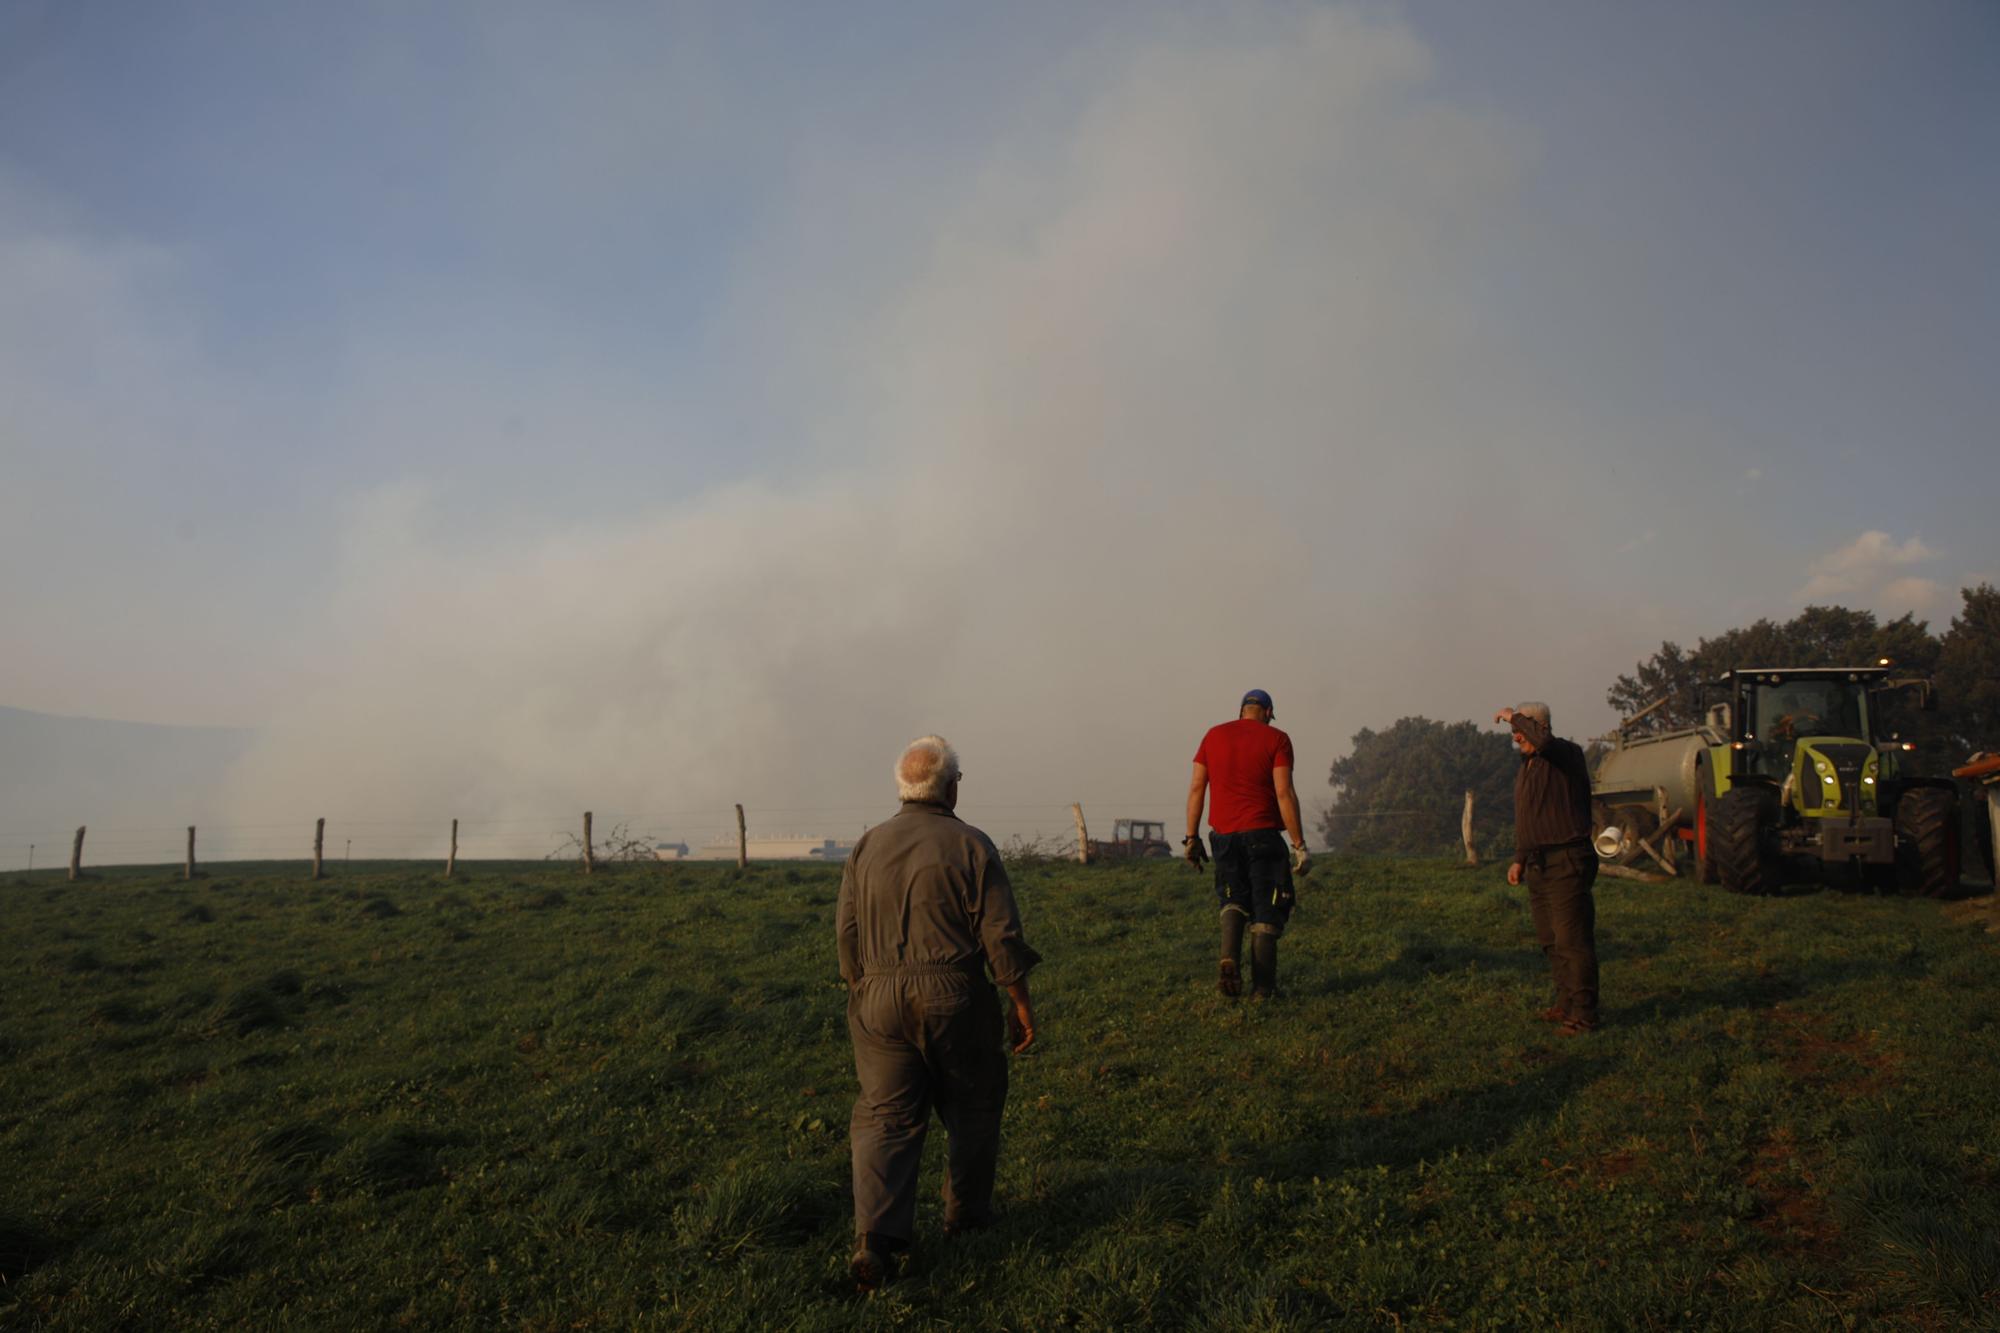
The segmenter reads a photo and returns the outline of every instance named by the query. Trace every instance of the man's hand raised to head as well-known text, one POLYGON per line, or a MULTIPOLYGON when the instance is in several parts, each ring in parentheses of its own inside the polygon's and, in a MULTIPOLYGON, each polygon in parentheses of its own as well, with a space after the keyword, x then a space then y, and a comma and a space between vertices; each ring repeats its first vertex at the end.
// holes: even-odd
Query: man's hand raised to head
POLYGON ((1499 724, 1510 723, 1516 715, 1517 710, 1510 706, 1501 708, 1494 716, 1494 723, 1499 724))

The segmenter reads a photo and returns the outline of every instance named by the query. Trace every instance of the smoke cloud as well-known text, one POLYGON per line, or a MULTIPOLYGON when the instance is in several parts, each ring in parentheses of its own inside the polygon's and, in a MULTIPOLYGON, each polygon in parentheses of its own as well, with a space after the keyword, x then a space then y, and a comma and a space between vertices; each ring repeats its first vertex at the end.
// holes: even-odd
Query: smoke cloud
POLYGON ((311 693, 283 714, 236 776, 228 807, 261 816, 309 791, 342 808, 507 815, 611 802, 642 811, 714 810, 737 798, 793 809, 889 806, 886 765, 909 735, 941 730, 966 756, 966 807, 1109 800, 1119 812, 1164 817, 1177 805, 1195 740, 1252 684, 1271 689, 1300 743, 1306 785, 1356 726, 1451 700, 1571 684, 1552 657, 1501 665, 1495 647, 1559 628, 1543 611, 1556 545, 1538 523, 1508 523, 1572 449, 1497 389, 1505 356, 1455 279, 1503 217, 1532 150, 1522 135, 1433 98, 1425 49, 1403 27, 1334 10, 1125 52, 1070 122, 999 143, 930 221, 928 245, 862 310, 801 285, 770 348, 773 380, 821 376, 830 356, 850 389, 815 419, 814 473, 713 491, 632 519, 532 537, 440 538, 421 484, 373 495, 346 530, 335 608, 314 641, 311 693), (1539 568, 1534 596, 1512 569, 1539 568))
MULTIPOLYGON (((1393 11, 1277 3, 1174 16, 1147 8, 1001 77, 960 52, 980 95, 939 107, 940 135, 868 133, 925 117, 923 103, 818 120, 719 71, 755 66, 729 21, 545 23, 531 6, 467 28, 480 80, 443 82, 416 45, 332 21, 348 66, 301 65, 318 102, 227 142, 184 135, 206 189, 270 175, 303 192, 259 191, 257 221, 211 242, 249 246, 314 228, 323 249, 281 267, 314 276, 273 307, 207 298, 234 271, 196 246, 97 234, 0 173, 0 342, 8 457, 0 615, 31 626, 0 701, 47 711, 258 725, 219 790, 146 793, 180 819, 292 831, 311 818, 538 827, 581 810, 698 841, 741 800, 762 828, 843 835, 894 807, 889 765, 909 737, 942 732, 965 760, 964 811, 997 832, 1060 831, 1072 799, 1093 815, 1175 819, 1197 737, 1253 685, 1273 692, 1310 803, 1353 732, 1413 714, 1478 718, 1519 697, 1547 698, 1579 736, 1610 720, 1602 690, 1651 646, 1788 610, 1802 573, 1914 601, 1927 548, 1882 537, 1814 564, 1761 474, 1807 477, 1783 439, 1739 443, 1743 404, 1665 409, 1625 369, 1735 315, 1705 308, 1691 325, 1678 278, 1732 238, 1641 240, 1576 208, 1578 163, 1548 164, 1536 129, 1453 94, 1429 44, 1393 11), (67 554, 60 581, 20 576, 49 551, 67 554), (299 126, 319 134, 308 180, 297 169, 299 126)), ((1656 190, 1645 141, 1618 139, 1599 167, 1656 190)), ((951 70, 898 85, 938 95, 951 70)))

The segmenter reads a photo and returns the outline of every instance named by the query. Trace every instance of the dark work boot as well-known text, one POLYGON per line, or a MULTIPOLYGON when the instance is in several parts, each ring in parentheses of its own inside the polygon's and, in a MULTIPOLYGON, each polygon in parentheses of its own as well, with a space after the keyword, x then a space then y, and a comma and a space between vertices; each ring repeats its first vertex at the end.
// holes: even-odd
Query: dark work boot
POLYGON ((892 1281, 896 1275, 897 1265, 895 1257, 866 1247, 865 1243, 858 1246, 849 1263, 849 1273, 857 1291, 863 1294, 871 1294, 892 1281))
POLYGON ((1270 998, 1276 991, 1278 937, 1272 934, 1260 933, 1252 935, 1252 951, 1251 974, 1252 982, 1251 999, 1270 998))
POLYGON ((856 1249, 849 1262, 848 1271, 859 1293, 871 1294, 894 1280, 900 1273, 902 1251, 906 1250, 908 1242, 867 1232, 856 1240, 856 1249))
POLYGON ((1232 998, 1239 996, 1242 990, 1239 962, 1245 917, 1239 912, 1225 909, 1221 915, 1222 936, 1221 957, 1218 974, 1218 990, 1222 995, 1232 998))

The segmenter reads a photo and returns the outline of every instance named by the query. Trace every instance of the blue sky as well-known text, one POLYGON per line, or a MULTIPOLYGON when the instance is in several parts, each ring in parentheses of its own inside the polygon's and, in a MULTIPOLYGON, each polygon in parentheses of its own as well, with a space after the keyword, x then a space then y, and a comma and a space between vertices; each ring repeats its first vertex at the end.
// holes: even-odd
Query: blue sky
POLYGON ((2000 576, 1991 507, 2000 291, 1990 244, 2000 193, 2000 14, 1987 4, 1031 5, 82 5, 0 0, 0 613, 21 637, 0 674, 0 704, 77 714, 268 727, 247 789, 377 790, 376 754, 410 742, 455 756, 410 773, 405 798, 439 807, 612 782, 665 802, 733 782, 805 800, 864 781, 909 733, 942 728, 1015 790, 1057 765, 1078 788, 1172 791, 1198 730, 1251 682, 1272 688, 1316 768, 1358 727, 1548 695, 1584 730, 1604 723, 1603 686, 1651 648, 1826 599, 1948 619, 1963 581, 2000 576), (641 739, 662 728, 683 739, 698 774, 659 776, 641 739), (577 727, 605 737, 595 769, 548 760, 577 727), (327 769, 329 736, 356 754, 327 769))

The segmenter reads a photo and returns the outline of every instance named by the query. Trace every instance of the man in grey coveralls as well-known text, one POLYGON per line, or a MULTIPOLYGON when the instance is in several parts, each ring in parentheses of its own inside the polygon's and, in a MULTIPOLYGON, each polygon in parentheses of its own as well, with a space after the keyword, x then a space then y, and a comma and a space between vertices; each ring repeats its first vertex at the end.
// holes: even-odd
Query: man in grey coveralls
POLYGON ((984 1227, 989 1221, 1008 1074, 998 995, 986 976, 1009 992, 1008 1026, 1015 1053, 1026 1051, 1036 1038, 1035 1020, 1026 978, 1040 956, 1024 939, 1012 889, 992 840, 954 815, 961 773, 957 755, 941 737, 927 736, 910 743, 895 766, 901 811, 862 835, 845 864, 836 915, 840 971, 849 988, 848 1021, 860 1091, 850 1121, 857 1246, 849 1266, 858 1288, 872 1290, 891 1278, 914 1233, 917 1174, 933 1105, 949 1137, 943 1198, 945 1235, 984 1227))

